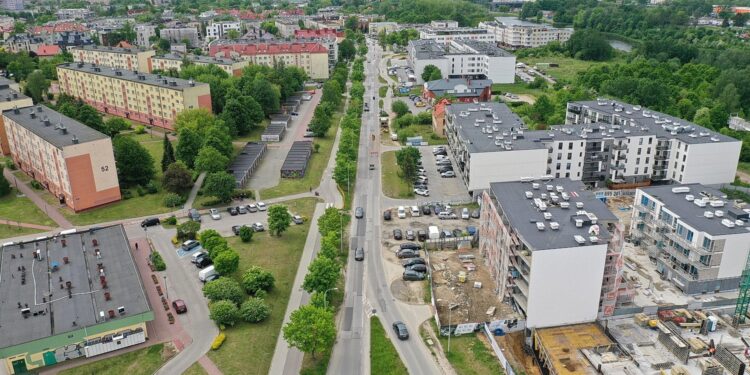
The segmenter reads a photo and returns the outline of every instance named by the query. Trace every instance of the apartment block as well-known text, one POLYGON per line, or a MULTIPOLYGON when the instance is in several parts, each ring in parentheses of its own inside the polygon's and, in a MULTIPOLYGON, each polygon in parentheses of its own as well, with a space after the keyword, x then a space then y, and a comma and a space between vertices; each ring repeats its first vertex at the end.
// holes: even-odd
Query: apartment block
POLYGON ((300 17, 285 17, 281 18, 277 18, 275 21, 275 24, 278 29, 281 36, 285 38, 293 37, 295 32, 301 29, 299 25, 300 17))
POLYGON ((182 27, 169 27, 161 29, 159 32, 159 37, 170 41, 170 43, 181 43, 187 39, 189 47, 194 47, 199 46, 200 42, 200 34, 199 29, 193 26, 186 26, 182 27))
POLYGON ((463 27, 441 26, 431 26, 420 29, 420 39, 429 40, 433 40, 442 44, 446 44, 456 40, 470 40, 494 43, 496 42, 496 38, 495 34, 490 32, 486 29, 475 27, 463 27))
POLYGON ((522 181, 491 183, 489 189, 482 194, 479 233, 479 248, 485 259, 494 282, 492 286, 501 300, 510 304, 526 318, 526 328, 540 328, 590 322, 605 314, 604 302, 610 290, 614 296, 613 306, 617 304, 619 290, 627 291, 621 284, 613 285, 608 278, 618 278, 623 281, 616 257, 610 255, 621 254, 622 234, 617 217, 581 182, 568 179, 529 180, 522 181))
POLYGON ((396 31, 398 28, 398 23, 389 21, 387 22, 371 22, 368 24, 369 36, 378 36, 381 32, 387 34, 396 31))
MULTIPOLYGON (((22 108, 29 107, 33 105, 32 99, 20 93, 18 84, 14 81, 3 78, 0 77, 0 112, 16 108, 22 108)), ((4 123, 0 116, 0 152, 3 155, 10 155, 10 148, 8 143, 8 139, 4 123)))
POLYGON ((20 11, 24 10, 24 5, 25 1, 23 0, 3 0, 1 4, 2 4, 2 8, 5 9, 9 11, 20 11))
POLYGON ((176 116, 185 109, 204 108, 211 110, 211 102, 210 89, 208 84, 134 71, 109 68, 85 63, 65 63, 57 66, 61 92, 79 98, 104 113, 122 117, 139 122, 172 130, 176 116))
POLYGON ((152 57, 151 62, 152 70, 160 70, 165 71, 170 70, 181 71, 185 60, 195 65, 202 66, 215 65, 231 75, 239 77, 242 73, 242 69, 250 64, 251 61, 237 58, 225 58, 219 57, 201 56, 190 54, 184 54, 173 53, 164 55, 152 57))
POLYGON ((120 200, 121 198, 111 139, 107 136, 92 129, 45 106, 38 105, 21 109, 17 108, 3 111, 3 122, 11 156, 18 168, 40 183, 64 204, 77 212, 120 200))
POLYGON ((273 66, 278 63, 282 63, 288 66, 296 66, 302 68, 308 75, 312 79, 324 80, 329 78, 329 59, 328 50, 319 43, 299 42, 260 42, 252 40, 241 40, 235 41, 221 40, 220 43, 212 43, 209 49, 209 56, 229 58, 240 58, 249 60, 251 64, 273 66))
POLYGON ((633 243, 647 250, 650 257, 656 261, 656 270, 686 294, 710 293, 737 289, 750 251, 750 232, 747 228, 750 218, 749 210, 737 206, 720 191, 700 184, 683 184, 677 185, 640 188, 636 191, 630 231, 633 243))
POLYGON ((435 40, 423 40, 410 41, 408 47, 408 60, 415 73, 417 83, 423 83, 421 75, 427 65, 433 65, 439 68, 444 78, 456 78, 489 79, 496 83, 513 83, 515 79, 515 69, 516 59, 514 55, 498 47, 493 43, 470 40, 455 40, 446 44, 441 43, 435 40))
POLYGON ((148 48, 151 44, 150 39, 156 36, 156 25, 142 24, 135 27, 136 35, 136 44, 141 47, 148 48))
POLYGON ((238 21, 228 21, 224 22, 213 22, 206 27, 206 38, 218 39, 223 38, 230 30, 234 30, 241 34, 242 30, 242 24, 238 21))
POLYGON ((82 20, 86 20, 90 18, 94 15, 93 11, 86 8, 69 8, 65 9, 60 9, 55 12, 56 16, 58 20, 78 19, 82 20))
POLYGON ((94 64, 106 67, 127 70, 136 70, 142 72, 148 72, 151 70, 150 65, 150 58, 155 55, 155 50, 136 48, 125 48, 106 46, 87 45, 68 49, 75 61, 90 64, 94 64))
POLYGON ((566 42, 571 36, 574 30, 571 28, 557 28, 550 25, 531 22, 520 20, 514 17, 497 17, 494 21, 484 22, 480 22, 478 27, 486 30, 494 35, 496 40, 500 45, 511 48, 531 48, 545 45, 553 41, 557 41, 561 43, 566 42))
POLYGON ((461 78, 445 78, 437 80, 425 82, 422 93, 423 98, 434 100, 443 97, 450 97, 453 101, 469 103, 472 102, 486 102, 491 100, 491 91, 492 81, 480 79, 476 80, 461 78))

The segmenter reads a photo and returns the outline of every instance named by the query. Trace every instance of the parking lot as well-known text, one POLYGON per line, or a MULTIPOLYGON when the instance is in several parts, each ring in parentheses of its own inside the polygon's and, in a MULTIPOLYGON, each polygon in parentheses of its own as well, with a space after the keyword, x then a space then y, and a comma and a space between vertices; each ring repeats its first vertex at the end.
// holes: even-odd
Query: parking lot
MULTIPOLYGON (((428 180, 428 186, 430 193, 430 197, 417 197, 418 200, 423 201, 458 202, 469 202, 471 199, 465 186, 459 177, 447 178, 443 178, 437 170, 436 158, 433 154, 433 146, 420 146, 418 148, 422 155, 422 161, 428 180)), ((455 171, 456 163, 449 150, 448 154, 455 171)))

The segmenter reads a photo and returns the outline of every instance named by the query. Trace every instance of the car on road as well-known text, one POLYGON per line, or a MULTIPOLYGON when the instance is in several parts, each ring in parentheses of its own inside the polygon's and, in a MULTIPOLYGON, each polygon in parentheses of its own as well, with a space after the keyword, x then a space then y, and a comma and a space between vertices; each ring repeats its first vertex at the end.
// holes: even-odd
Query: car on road
POLYGON ((391 216, 391 211, 390 209, 383 211, 383 219, 386 221, 390 221, 392 217, 391 216))
POLYGON ((261 232, 265 230, 265 229, 262 223, 258 222, 251 224, 252 229, 256 232, 261 232))
POLYGON ((414 183, 413 186, 415 189, 428 189, 428 183, 420 181, 418 181, 414 183))
POLYGON ((451 166, 447 166, 445 167, 438 168, 437 172, 441 174, 442 177, 442 174, 450 172, 456 174, 451 166))
POLYGON ((369 170, 375 170, 375 164, 369 164, 369 170))
POLYGON ((304 219, 299 215, 293 215, 292 218, 292 222, 296 224, 296 225, 300 225, 304 223, 304 219))
POLYGON ((409 229, 406 232, 406 240, 413 241, 416 239, 415 233, 413 230, 409 229))
POLYGON ((358 247, 355 251, 355 260, 358 261, 363 261, 365 255, 364 248, 360 247, 358 247))
POLYGON ((195 240, 187 240, 180 245, 181 249, 186 252, 190 251, 200 246, 199 242, 195 240))
POLYGON ((429 179, 425 176, 418 176, 415 178, 415 182, 421 182, 428 183, 429 181, 429 179))
POLYGON ((231 227, 232 231, 235 235, 239 235, 241 227, 248 227, 245 225, 235 225, 231 227))
POLYGON ((419 251, 417 250, 406 249, 402 250, 399 250, 396 254, 398 258, 412 258, 419 257, 419 251))
POLYGON ((361 207, 357 207, 355 210, 355 218, 360 219, 364 217, 364 209, 361 207))
POLYGON ((457 215, 454 213, 446 211, 445 211, 438 213, 438 218, 442 220, 451 219, 457 219, 457 215))
POLYGON ((400 244, 400 249, 403 250, 407 249, 414 250, 419 250, 421 249, 421 245, 411 242, 408 242, 400 244))
POLYGON ((258 211, 258 207, 256 204, 252 203, 251 203, 247 205, 246 208, 248 212, 253 213, 258 211))
POLYGON ((219 220, 221 219, 221 215, 218 210, 219 209, 213 208, 209 210, 210 214, 210 215, 213 220, 219 220))
POLYGON ((480 218, 480 210, 478 209, 476 209, 471 212, 471 218, 475 218, 476 219, 480 218))
POLYGON ((407 260, 403 261, 402 265, 405 267, 414 266, 412 265, 421 264, 426 264, 426 262, 424 258, 420 258, 418 257, 416 258, 411 258, 407 260))
POLYGON ((395 333, 400 340, 406 340, 409 338, 409 334, 406 326, 403 322, 399 321, 397 321, 393 323, 393 328, 395 333))
POLYGON ((425 273, 409 270, 405 270, 402 276, 403 280, 408 281, 417 281, 424 280, 425 278, 425 273))
POLYGON ((401 240, 403 239, 403 235, 401 230, 397 228, 393 230, 393 238, 396 240, 401 240))
POLYGON ((177 299, 172 302, 172 306, 177 314, 182 314, 187 312, 187 307, 183 299, 177 299))
POLYGON ((414 193, 421 196, 428 197, 430 194, 428 189, 423 189, 417 188, 419 189, 414 189, 414 193))
POLYGON ((416 272, 425 273, 427 272, 427 266, 424 264, 416 264, 406 267, 407 270, 416 271, 416 272))
POLYGON ((192 221, 201 222, 201 216, 197 209, 190 209, 189 212, 189 217, 192 221))
POLYGON ((297 116, 300 114, 297 112, 292 111, 291 114, 293 116, 297 116))
POLYGON ((257 202, 256 204, 258 208, 259 211, 266 211, 267 209, 267 205, 263 202, 257 202))
POLYGON ((232 216, 234 216, 238 215, 238 209, 235 207, 230 207, 227 209, 228 213, 232 216))
POLYGON ((248 212, 248 208, 247 210, 246 206, 238 206, 237 209, 239 214, 247 214, 248 212))
POLYGON ((468 208, 463 208, 461 214, 461 218, 465 220, 468 220, 470 217, 470 213, 468 208))
POLYGON ((202 269, 212 264, 212 260, 207 256, 203 256, 198 259, 195 264, 197 268, 202 269))
POLYGON ((453 236, 453 234, 451 230, 445 229, 440 232, 440 238, 452 238, 453 236))
POLYGON ((160 224, 160 219, 158 218, 146 218, 148 219, 144 219, 141 223, 141 227, 145 228, 151 226, 155 226, 160 224))
POLYGON ((447 172, 442 172, 441 175, 442 178, 455 178, 456 176, 454 172, 452 171, 445 171, 447 172))

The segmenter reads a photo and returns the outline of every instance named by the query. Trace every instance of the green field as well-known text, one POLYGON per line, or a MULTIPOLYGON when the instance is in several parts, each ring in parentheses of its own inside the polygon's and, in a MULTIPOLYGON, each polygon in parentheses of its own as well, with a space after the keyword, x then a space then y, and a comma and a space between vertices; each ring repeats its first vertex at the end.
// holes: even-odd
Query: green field
POLYGON ((10 193, 0 199, 0 219, 4 219, 14 221, 56 227, 56 223, 51 219, 28 198, 18 196, 19 192, 12 188, 10 193))
POLYGON ((605 62, 586 61, 562 56, 547 56, 549 57, 527 58, 518 59, 530 67, 536 66, 538 70, 550 75, 553 79, 559 79, 570 82, 576 79, 579 72, 584 72, 590 67, 612 64, 618 62, 624 62, 624 60, 615 58, 615 59, 605 62), (558 64, 558 67, 548 67, 549 63, 558 64))
POLYGON ((395 151, 390 151, 382 153, 381 166, 381 173, 383 194, 391 198, 399 199, 410 198, 414 197, 413 189, 411 184, 400 177, 400 169, 396 163, 395 151))
POLYGON ((163 354, 164 344, 156 344, 152 346, 94 362, 67 370, 59 372, 60 375, 119 375, 123 374, 134 375, 151 375, 165 363, 167 358, 163 354))
POLYGON ((262 133, 263 133, 270 122, 270 119, 264 119, 261 124, 257 127, 251 130, 247 135, 235 138, 234 142, 256 142, 260 141, 262 133))
POLYGON ((200 364, 200 363, 196 362, 187 369, 182 375, 207 375, 207 373, 200 364))
POLYGON ((530 95, 536 98, 540 96, 545 93, 543 89, 536 89, 530 88, 524 83, 515 83, 511 84, 492 84, 492 93, 498 95, 510 92, 514 94, 530 95))
POLYGON ((504 372, 497 359, 484 343, 478 338, 477 334, 466 334, 468 335, 456 336, 451 337, 450 353, 448 350, 448 338, 443 336, 439 336, 439 340, 447 358, 458 375, 488 375, 503 374, 504 372))
MULTIPOLYGON (((268 373, 292 287, 304 246, 310 224, 308 219, 303 225, 293 225, 279 237, 272 237, 266 232, 257 233, 249 244, 241 242, 238 237, 228 238, 229 245, 240 253, 240 264, 238 272, 233 276, 239 280, 243 271, 254 264, 272 272, 275 278, 275 288, 267 295, 266 300, 271 308, 271 315, 265 322, 254 324, 241 322, 224 330, 228 338, 219 350, 207 353, 224 374, 263 375, 268 373)), ((311 198, 290 201, 285 203, 291 212, 310 218, 313 213, 316 200, 311 198)))
POLYGON ((388 88, 387 86, 382 86, 378 88, 379 93, 379 97, 381 98, 385 98, 387 94, 388 88))
POLYGON ((396 132, 399 136, 400 140, 405 141, 405 137, 401 138, 402 132, 408 133, 408 137, 415 136, 422 136, 423 140, 427 142, 430 145, 442 145, 447 144, 447 139, 440 137, 435 134, 431 125, 413 124, 409 126, 401 129, 396 132))
POLYGON ((377 316, 372 316, 370 319, 371 332, 370 333, 370 348, 371 374, 382 374, 393 375, 408 374, 407 370, 400 358, 393 344, 387 335, 383 326, 377 316))
POLYGON ((26 235, 43 232, 42 230, 20 227, 10 225, 0 224, 0 239, 4 239, 9 238, 26 235))

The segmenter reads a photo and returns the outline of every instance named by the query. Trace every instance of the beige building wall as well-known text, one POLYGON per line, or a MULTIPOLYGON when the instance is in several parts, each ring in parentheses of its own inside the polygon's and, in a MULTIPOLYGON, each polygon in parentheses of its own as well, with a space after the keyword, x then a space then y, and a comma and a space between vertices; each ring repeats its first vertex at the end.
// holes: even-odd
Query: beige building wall
POLYGON ((79 48, 70 48, 70 51, 75 61, 95 64, 114 68, 130 70, 137 70, 140 72, 147 72, 151 71, 150 64, 150 58, 155 55, 155 50, 136 50, 138 49, 127 50, 119 48, 99 47, 96 49, 79 48))
POLYGON ((286 65, 300 67, 306 72, 311 79, 324 80, 329 78, 328 61, 328 55, 326 51, 321 53, 296 53, 274 54, 266 54, 250 55, 240 56, 244 59, 249 60, 252 64, 272 66, 278 62, 282 62, 286 65))
MULTIPOLYGON (((33 105, 32 99, 27 97, 17 99, 8 101, 0 101, 0 114, 2 111, 9 110, 15 108, 22 108, 29 107, 33 105)), ((4 155, 10 155, 10 150, 5 125, 2 117, 0 117, 0 152, 4 155)))
MULTIPOLYGON (((242 69, 250 64, 250 61, 246 60, 233 61, 231 64, 220 63, 222 64, 214 63, 210 63, 203 61, 190 61, 197 66, 202 66, 215 65, 231 76, 236 76, 241 75, 242 69)), ((183 62, 180 60, 161 58, 157 56, 152 58, 151 67, 152 71, 157 69, 165 71, 173 69, 179 72, 182 68, 183 62)))

